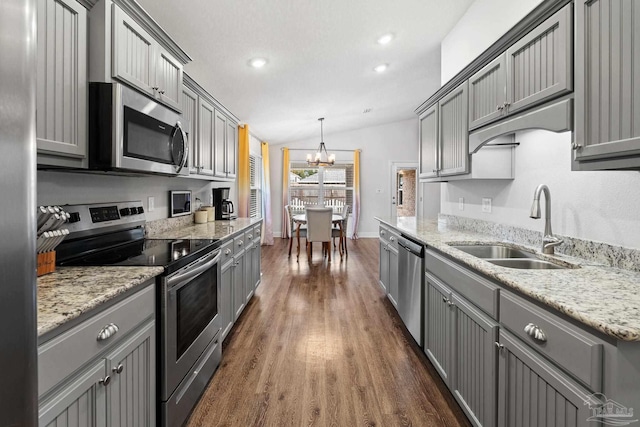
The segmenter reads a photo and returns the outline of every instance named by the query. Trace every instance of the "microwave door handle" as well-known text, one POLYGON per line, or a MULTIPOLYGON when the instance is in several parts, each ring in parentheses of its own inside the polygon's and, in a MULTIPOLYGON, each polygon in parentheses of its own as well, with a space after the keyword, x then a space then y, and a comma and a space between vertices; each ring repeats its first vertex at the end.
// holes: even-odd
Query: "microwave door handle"
MULTIPOLYGON (((179 174, 185 166, 188 158, 189 145, 188 143, 186 134, 182 128, 182 124, 178 121, 175 126, 173 133, 174 137, 177 132, 180 132, 182 138, 183 148, 183 157, 177 170, 175 174, 179 174)), ((172 137, 172 144, 174 141, 172 137)))
POLYGON ((172 290, 176 290, 187 284, 187 280, 188 281, 198 276, 208 270, 220 260, 221 255, 221 251, 217 250, 211 255, 209 255, 199 262, 203 263, 189 268, 185 273, 177 274, 167 279, 167 288, 170 288, 175 285, 179 283, 184 282, 183 284, 172 289, 172 290))

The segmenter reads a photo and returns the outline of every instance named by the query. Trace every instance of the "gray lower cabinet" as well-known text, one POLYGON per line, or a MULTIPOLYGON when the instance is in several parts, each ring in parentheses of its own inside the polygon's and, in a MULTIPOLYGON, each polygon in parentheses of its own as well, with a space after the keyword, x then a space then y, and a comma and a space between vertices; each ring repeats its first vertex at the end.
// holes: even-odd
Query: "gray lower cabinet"
POLYGON ((88 99, 87 82, 87 9, 75 0, 37 0, 37 54, 36 133, 39 164, 62 166, 82 167, 87 155, 87 128, 88 114, 87 103, 88 99))
POLYGON ((379 233, 380 239, 379 282, 385 293, 393 305, 397 308, 398 292, 398 256, 397 241, 398 235, 385 227, 380 227, 379 233))
POLYGON ((380 238, 379 245, 380 249, 379 270, 379 283, 386 295, 389 291, 389 266, 388 243, 380 238))
POLYGON ((388 246, 389 268, 389 279, 388 281, 389 285, 388 289, 389 289, 388 297, 394 306, 397 308, 397 303, 399 295, 399 281, 398 266, 399 262, 398 259, 399 251, 390 244, 388 246))
POLYGON ((498 334, 498 323, 481 312, 464 298, 458 295, 432 275, 427 274, 426 279, 425 306, 425 352, 436 368, 473 424, 477 426, 493 426, 496 422, 497 377, 497 352, 495 344, 498 334))
POLYGON ((589 404, 594 402, 594 396, 564 374, 553 365, 542 358, 508 332, 500 330, 499 373, 498 427, 549 426, 560 426, 571 427, 599 425, 599 423, 587 420, 592 414, 589 404))
POLYGON ((40 345, 38 351, 39 386, 39 426, 68 426, 129 426, 152 427, 156 425, 156 375, 155 280, 150 280, 148 286, 114 305, 88 318, 80 324, 40 345))
POLYGON ((244 309, 247 301, 245 291, 245 250, 239 253, 234 256, 233 275, 233 298, 234 320, 237 320, 244 309))
POLYGON ((227 336, 233 326, 235 320, 233 298, 234 276, 235 265, 234 264, 235 262, 232 257, 229 261, 222 265, 221 278, 221 285, 220 308, 222 324, 222 341, 227 336))
POLYGON ((640 169, 640 126, 638 120, 640 109, 640 27, 640 8, 635 0, 576 0, 576 4, 575 103, 575 137, 573 170, 640 169))

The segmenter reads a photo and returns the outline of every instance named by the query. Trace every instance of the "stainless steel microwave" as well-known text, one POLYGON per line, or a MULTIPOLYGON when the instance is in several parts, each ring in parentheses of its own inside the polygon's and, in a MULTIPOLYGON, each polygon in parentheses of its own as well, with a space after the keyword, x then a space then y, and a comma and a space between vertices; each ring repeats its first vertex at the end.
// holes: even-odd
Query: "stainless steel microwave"
POLYGON ((180 114, 134 90, 120 83, 101 83, 95 82, 89 84, 89 168, 94 170, 156 174, 175 176, 185 176, 189 174, 188 160, 188 136, 184 130, 187 124, 180 114))

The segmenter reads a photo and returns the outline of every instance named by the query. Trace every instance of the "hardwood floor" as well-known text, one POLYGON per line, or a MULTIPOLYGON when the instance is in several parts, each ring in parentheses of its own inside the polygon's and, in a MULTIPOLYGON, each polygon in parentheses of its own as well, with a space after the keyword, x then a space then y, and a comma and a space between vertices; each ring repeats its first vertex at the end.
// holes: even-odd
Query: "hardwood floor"
POLYGON ((275 246, 262 246, 262 283, 224 343, 222 362, 187 424, 191 426, 468 426, 468 422, 432 366, 404 328, 394 308, 384 295, 378 283, 378 239, 348 240, 349 257, 341 261, 337 250, 330 264, 322 259, 320 244, 315 248, 311 265, 302 252, 299 264, 294 256, 287 258, 288 240, 276 239, 275 246))

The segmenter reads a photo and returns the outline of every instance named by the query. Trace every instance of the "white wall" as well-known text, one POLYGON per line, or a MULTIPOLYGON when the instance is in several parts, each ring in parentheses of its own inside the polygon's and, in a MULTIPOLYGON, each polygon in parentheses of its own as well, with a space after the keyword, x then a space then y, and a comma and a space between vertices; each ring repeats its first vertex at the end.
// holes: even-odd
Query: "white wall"
MULTIPOLYGON (((529 212, 537 184, 545 183, 550 187, 552 202, 552 225, 555 233, 633 248, 640 248, 640 225, 637 214, 640 210, 640 173, 615 171, 571 172, 571 133, 556 134, 545 131, 530 131, 519 133, 516 140, 522 144, 516 150, 515 180, 506 182, 492 181, 462 181, 443 184, 441 209, 442 213, 482 219, 542 231, 544 227, 543 220, 529 219, 529 212), (493 198, 493 210, 491 214, 481 213, 481 197, 493 198), (465 211, 458 210, 458 200, 462 196, 465 200, 465 211)), ((535 7, 542 0, 476 0, 442 43, 442 81, 446 81, 466 65, 535 7)))
POLYGON ((498 39, 543 0, 476 0, 454 27, 443 40, 441 46, 441 83, 444 84, 454 76, 498 39))
POLYGON ((51 205, 97 203, 141 200, 146 211, 146 220, 153 220, 169 217, 169 190, 192 190, 194 198, 199 197, 204 204, 210 204, 211 188, 222 187, 231 187, 231 200, 237 200, 235 183, 213 183, 197 179, 156 176, 148 176, 132 177, 101 174, 75 173, 46 171, 38 171, 37 204, 42 205, 51 205), (153 212, 148 212, 147 196, 153 196, 155 200, 155 208, 153 212))
MULTIPOLYGON (((348 132, 326 135, 325 142, 329 153, 334 149, 362 149, 361 156, 361 214, 358 233, 360 237, 377 237, 379 223, 374 218, 374 216, 391 216, 391 196, 392 162, 417 162, 418 144, 418 118, 348 132)), ((283 208, 282 199, 282 147, 310 149, 303 151, 291 151, 291 157, 296 156, 303 160, 307 152, 315 151, 319 143, 319 134, 318 138, 281 145, 270 145, 273 229, 276 236, 281 235, 281 220, 283 208)), ((338 162, 343 157, 352 160, 353 153, 336 152, 338 162)), ((439 205, 439 198, 434 198, 434 205, 439 205)))

